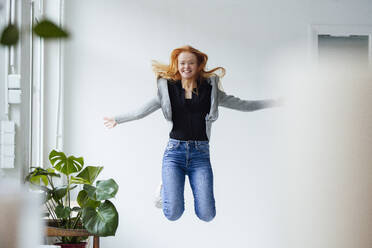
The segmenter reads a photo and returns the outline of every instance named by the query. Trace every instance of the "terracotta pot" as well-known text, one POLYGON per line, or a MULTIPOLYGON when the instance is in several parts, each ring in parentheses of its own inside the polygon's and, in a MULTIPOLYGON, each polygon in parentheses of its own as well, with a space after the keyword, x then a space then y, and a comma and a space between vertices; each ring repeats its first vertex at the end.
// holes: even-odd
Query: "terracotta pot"
POLYGON ((54 245, 61 246, 61 248, 85 248, 87 243, 85 242, 80 242, 82 243, 72 244, 67 244, 57 243, 54 245))

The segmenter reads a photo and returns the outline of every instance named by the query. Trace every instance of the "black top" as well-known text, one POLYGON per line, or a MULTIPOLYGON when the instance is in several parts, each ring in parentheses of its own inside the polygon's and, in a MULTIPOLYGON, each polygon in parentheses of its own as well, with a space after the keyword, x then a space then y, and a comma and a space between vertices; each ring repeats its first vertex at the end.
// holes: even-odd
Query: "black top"
POLYGON ((170 138, 181 140, 191 140, 208 141, 208 138, 206 134, 206 129, 205 116, 209 113, 211 104, 211 92, 212 86, 205 81, 201 82, 197 81, 198 95, 192 92, 192 99, 185 99, 185 89, 183 89, 181 81, 168 81, 168 91, 169 93, 172 111, 172 115, 173 127, 170 133, 170 138))

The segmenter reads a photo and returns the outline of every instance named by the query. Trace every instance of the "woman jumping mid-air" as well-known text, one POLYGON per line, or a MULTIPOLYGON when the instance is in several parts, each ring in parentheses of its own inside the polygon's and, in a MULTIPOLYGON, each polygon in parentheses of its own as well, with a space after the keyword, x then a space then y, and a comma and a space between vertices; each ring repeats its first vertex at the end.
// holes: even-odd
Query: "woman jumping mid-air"
POLYGON ((157 96, 135 111, 113 117, 104 117, 104 125, 109 128, 114 128, 117 124, 142 118, 161 108, 165 118, 172 124, 168 142, 163 156, 162 167, 162 184, 159 189, 159 202, 167 219, 174 221, 181 217, 184 210, 184 194, 185 176, 188 175, 194 198, 195 214, 203 221, 210 221, 216 216, 215 202, 213 190, 213 174, 210 161, 209 144, 212 123, 218 118, 218 107, 221 106, 242 111, 253 111, 280 105, 281 100, 260 100, 252 101, 242 100, 232 95, 228 95, 221 89, 219 79, 225 75, 225 68, 219 67, 206 71, 208 56, 200 51, 190 46, 183 46, 172 51, 169 66, 153 61, 153 69, 157 78, 157 96), (220 76, 214 73, 218 71, 220 76))

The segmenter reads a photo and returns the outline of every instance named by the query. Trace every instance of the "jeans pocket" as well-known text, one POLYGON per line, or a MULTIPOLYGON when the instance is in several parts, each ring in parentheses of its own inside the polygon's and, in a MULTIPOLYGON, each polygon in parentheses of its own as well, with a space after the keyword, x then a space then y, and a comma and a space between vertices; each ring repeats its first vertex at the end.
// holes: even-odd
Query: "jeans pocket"
POLYGON ((209 144, 207 143, 205 144, 198 144, 197 146, 197 150, 198 150, 203 153, 208 154, 209 154, 209 144))
POLYGON ((179 142, 169 141, 167 145, 166 150, 167 151, 175 150, 179 145, 179 142))

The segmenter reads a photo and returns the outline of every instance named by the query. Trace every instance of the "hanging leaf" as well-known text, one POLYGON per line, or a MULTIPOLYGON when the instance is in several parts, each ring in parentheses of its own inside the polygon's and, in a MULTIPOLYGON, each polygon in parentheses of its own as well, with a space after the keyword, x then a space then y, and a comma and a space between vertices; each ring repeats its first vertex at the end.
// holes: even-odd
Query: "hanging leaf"
POLYGON ((86 184, 93 184, 93 183, 103 169, 103 167, 97 166, 88 166, 78 174, 77 177, 84 179, 89 183, 83 183, 86 184))
POLYGON ((88 197, 93 200, 98 201, 106 200, 114 197, 116 194, 118 190, 118 186, 114 180, 112 179, 107 179, 109 180, 97 181, 96 186, 96 187, 86 184, 83 186, 84 190, 88 193, 88 197))
POLYGON ((9 24, 8 26, 4 28, 1 35, 0 42, 1 44, 7 46, 11 46, 17 44, 17 43, 19 39, 19 31, 17 26, 13 24, 9 24))
POLYGON ((84 165, 84 161, 82 157, 77 158, 73 156, 71 156, 67 158, 65 154, 62 152, 57 152, 56 150, 52 150, 49 155, 49 159, 54 168, 58 171, 59 171, 68 176, 69 174, 79 172, 82 168, 84 165))
POLYGON ((114 205, 108 200, 104 201, 97 209, 89 207, 83 209, 82 215, 83 225, 87 229, 89 233, 95 234, 99 236, 114 236, 116 232, 118 225, 118 213, 114 205))
POLYGON ((51 21, 46 19, 42 19, 35 27, 34 25, 33 31, 39 36, 45 39, 58 38, 66 38, 70 35, 67 32, 55 24, 51 21))

